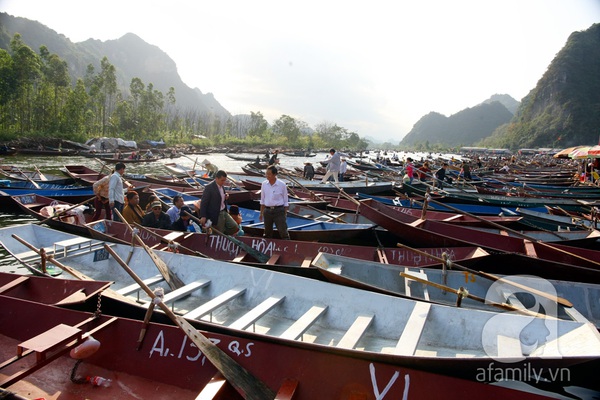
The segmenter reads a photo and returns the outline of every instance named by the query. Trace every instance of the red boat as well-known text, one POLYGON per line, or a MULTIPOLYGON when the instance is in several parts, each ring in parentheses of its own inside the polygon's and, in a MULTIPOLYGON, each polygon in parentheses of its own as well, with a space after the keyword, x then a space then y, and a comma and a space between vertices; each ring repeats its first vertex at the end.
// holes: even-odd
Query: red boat
MULTIPOLYGON (((155 312, 150 323, 142 322, 146 309, 102 295, 102 301, 90 301, 80 304, 81 311, 44 304, 54 302, 39 296, 29 301, 32 291, 4 290, 0 296, 0 355, 2 359, 0 381, 3 392, 30 398, 50 398, 59 394, 61 399, 102 398, 184 399, 207 398, 216 399, 271 398, 295 400, 332 399, 432 398, 457 399, 471 398, 540 399, 553 394, 548 392, 531 393, 529 385, 523 383, 521 391, 428 372, 356 355, 357 351, 340 348, 330 352, 308 342, 300 342, 292 347, 288 341, 251 333, 236 334, 225 328, 218 331, 192 330, 186 334, 160 314, 155 312), (204 353, 190 339, 201 335, 212 343, 202 343, 204 353), (235 370, 244 371, 243 375, 231 374, 235 370)), ((62 280, 29 277, 26 282, 42 279, 48 280, 60 287, 62 280)), ((23 277, 13 274, 15 288, 23 277)), ((48 292, 61 292, 56 288, 48 292)))

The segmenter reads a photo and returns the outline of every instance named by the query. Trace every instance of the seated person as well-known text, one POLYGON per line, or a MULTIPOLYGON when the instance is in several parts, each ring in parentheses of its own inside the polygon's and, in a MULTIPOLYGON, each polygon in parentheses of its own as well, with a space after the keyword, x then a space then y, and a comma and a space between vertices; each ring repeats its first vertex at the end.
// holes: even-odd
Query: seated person
POLYGON ((229 214, 236 223, 237 223, 238 227, 238 231, 233 234, 239 236, 240 236, 244 234, 241 224, 242 222, 242 217, 240 213, 239 212, 239 207, 236 205, 231 205, 229 208, 229 214))
POLYGON ((180 213, 178 219, 171 225, 171 229, 175 231, 181 231, 185 232, 186 231, 195 232, 195 229, 192 223, 190 214, 192 214, 191 210, 188 206, 184 206, 180 209, 180 213))
POLYGON ((142 226, 154 228, 167 229, 171 229, 171 222, 170 218, 166 213, 162 211, 162 205, 159 201, 155 201, 151 203, 151 212, 145 215, 142 221, 142 226))
POLYGON ((145 214, 141 207, 139 205, 139 197, 138 193, 134 191, 131 191, 126 194, 127 201, 127 205, 124 206, 122 214, 124 219, 130 224, 136 223, 141 224, 145 214))

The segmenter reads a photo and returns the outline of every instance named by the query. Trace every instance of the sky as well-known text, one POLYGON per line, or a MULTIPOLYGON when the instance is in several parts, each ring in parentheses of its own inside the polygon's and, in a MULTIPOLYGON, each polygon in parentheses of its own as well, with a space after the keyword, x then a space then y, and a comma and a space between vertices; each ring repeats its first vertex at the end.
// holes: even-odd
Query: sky
POLYGON ((572 32, 585 30, 600 20, 600 0, 404 0, 400 1, 310 0, 230 0, 175 0, 169 1, 139 0, 0 0, 0 11, 37 21, 76 42, 89 39, 112 40, 131 32, 166 52, 174 61, 185 84, 211 94, 233 115, 260 111, 270 124, 285 114, 315 127, 319 123, 335 124, 361 136, 398 143, 421 117, 432 111, 448 116, 478 104, 495 94, 508 94, 519 101, 533 89, 572 32))

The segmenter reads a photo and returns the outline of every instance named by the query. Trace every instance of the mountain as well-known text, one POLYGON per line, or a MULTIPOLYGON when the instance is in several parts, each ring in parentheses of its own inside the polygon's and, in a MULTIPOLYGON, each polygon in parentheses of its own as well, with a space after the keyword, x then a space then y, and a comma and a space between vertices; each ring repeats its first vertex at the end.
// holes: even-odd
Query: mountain
POLYGON ((600 24, 596 23, 585 31, 575 32, 570 35, 565 45, 555 57, 535 88, 523 99, 519 108, 510 123, 497 129, 491 137, 480 143, 485 146, 518 148, 529 147, 555 147, 560 148, 583 144, 592 145, 598 143, 600 131, 600 24))
MULTIPOLYGON (((474 107, 465 109, 448 117, 436 112, 431 112, 420 119, 400 142, 401 146, 437 145, 454 147, 459 146, 470 146, 492 134, 496 128, 507 123, 513 118, 513 114, 498 100, 493 101, 489 99, 474 107)), ((516 101, 507 95, 495 95, 512 107, 516 101)))
POLYGON ((175 62, 163 51, 157 47, 146 42, 134 34, 129 33, 118 39, 104 41, 89 39, 83 42, 73 43, 66 37, 38 22, 19 17, 14 17, 6 13, 0 13, 0 48, 9 50, 11 41, 15 33, 19 33, 23 42, 37 53, 42 45, 46 46, 50 53, 54 53, 67 62, 70 74, 74 81, 85 76, 87 66, 92 63, 96 72, 100 71, 100 62, 105 55, 111 64, 115 66, 118 84, 124 94, 128 93, 131 79, 135 77, 140 78, 145 86, 152 84, 154 89, 166 94, 171 86, 175 89, 176 107, 182 111, 195 111, 201 114, 212 113, 221 116, 230 116, 229 112, 219 103, 211 93, 204 94, 197 88, 190 88, 180 79, 175 62))
POLYGON ((488 104, 497 101, 504 105, 514 116, 520 105, 520 102, 516 100, 507 94, 494 94, 488 99, 481 103, 484 104, 488 104))

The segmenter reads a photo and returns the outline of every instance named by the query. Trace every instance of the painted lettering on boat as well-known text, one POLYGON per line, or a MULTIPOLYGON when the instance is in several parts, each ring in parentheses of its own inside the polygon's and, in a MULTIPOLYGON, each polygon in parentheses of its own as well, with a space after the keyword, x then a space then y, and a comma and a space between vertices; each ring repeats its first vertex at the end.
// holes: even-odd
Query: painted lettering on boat
POLYGON ((320 252, 337 255, 344 256, 351 256, 347 253, 352 253, 350 252, 352 251, 347 249, 342 246, 338 247, 325 246, 321 246, 318 250, 320 252))
POLYGON ((209 237, 209 247, 214 250, 218 252, 223 252, 229 254, 229 256, 234 257, 239 253, 240 249, 236 244, 225 238, 220 236, 213 235, 209 237))
MULTIPOLYGON (((376 374, 375 367, 372 362, 369 365, 369 369, 373 390, 374 397, 378 400, 383 400, 398 378, 400 374, 400 371, 395 371, 385 387, 381 392, 379 391, 378 380, 376 374)), ((405 374, 404 389, 402 399, 405 400, 408 398, 408 394, 410 385, 410 378, 409 374, 405 374)))
MULTIPOLYGON (((156 357, 174 357, 192 362, 200 361, 203 366, 206 362, 206 357, 186 335, 183 335, 180 343, 176 343, 172 342, 173 347, 168 346, 163 329, 157 333, 153 344, 149 352, 149 358, 156 357)), ((252 352, 253 342, 249 342, 244 345, 237 340, 233 340, 228 343, 224 343, 229 352, 239 357, 252 357, 252 352)), ((220 343, 221 339, 209 338, 210 341, 216 345, 220 343)))
MULTIPOLYGON (((404 249, 386 249, 386 254, 389 260, 394 261, 394 263, 403 264, 408 264, 418 266, 418 265, 435 263, 438 260, 404 249)), ((445 252, 451 261, 457 258, 453 250, 442 248, 437 248, 433 249, 422 250, 440 259, 445 252)))

